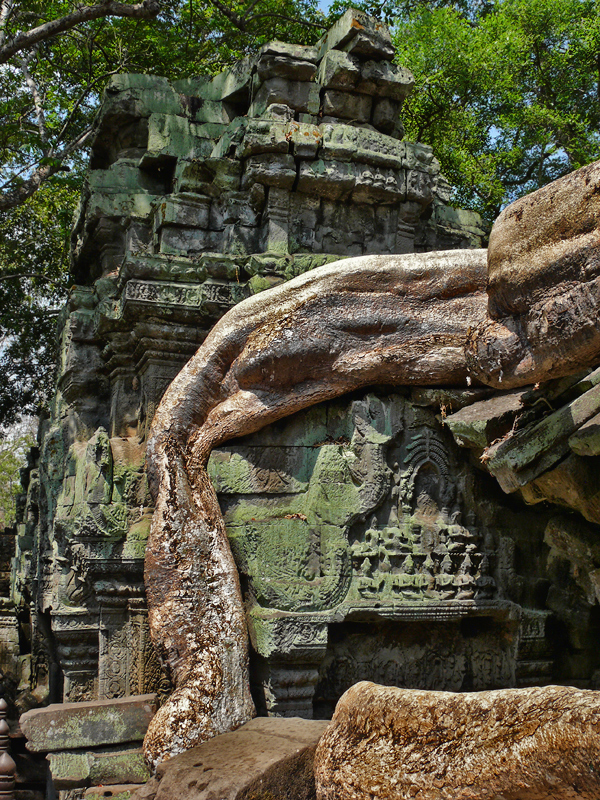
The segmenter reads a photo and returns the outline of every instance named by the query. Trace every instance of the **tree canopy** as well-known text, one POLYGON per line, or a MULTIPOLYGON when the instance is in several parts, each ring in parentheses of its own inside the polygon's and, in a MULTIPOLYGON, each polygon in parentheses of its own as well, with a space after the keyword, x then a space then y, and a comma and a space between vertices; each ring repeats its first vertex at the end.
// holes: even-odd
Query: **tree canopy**
POLYGON ((600 157, 600 2, 596 0, 489 0, 453 2, 401 0, 397 2, 362 4, 363 9, 384 18, 392 26, 398 61, 415 72, 416 85, 402 112, 408 138, 432 145, 446 175, 455 189, 454 202, 479 211, 490 224, 508 202, 600 157))
MULTIPOLYGON (((68 287, 68 232, 84 170, 86 150, 104 85, 112 74, 123 71, 157 74, 173 79, 198 74, 213 74, 274 38, 308 44, 314 42, 348 4, 338 0, 325 15, 316 0, 146 0, 142 3, 105 1, 83 4, 73 0, 0 0, 0 367, 7 378, 0 386, 0 423, 34 411, 51 391, 55 316, 68 287)), ((432 145, 446 175, 455 188, 453 202, 480 211, 490 223, 505 203, 600 156, 600 0, 389 0, 352 3, 390 24, 398 52, 397 60, 414 72, 417 86, 402 110, 407 138, 432 145)))

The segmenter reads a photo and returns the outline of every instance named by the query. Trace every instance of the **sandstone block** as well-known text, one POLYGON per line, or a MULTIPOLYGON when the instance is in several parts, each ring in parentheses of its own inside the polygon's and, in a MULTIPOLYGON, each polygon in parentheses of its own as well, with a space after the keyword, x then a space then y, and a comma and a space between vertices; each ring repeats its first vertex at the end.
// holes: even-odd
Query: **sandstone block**
POLYGON ((448 800, 494 800, 498 798, 591 800, 600 794, 600 739, 600 693, 567 687, 549 686, 470 693, 453 693, 402 689, 361 682, 349 689, 339 702, 330 726, 319 742, 315 758, 317 800, 448 800))
POLYGON ((414 87, 414 76, 408 69, 385 61, 367 61, 362 65, 360 79, 356 85, 356 91, 368 94, 390 98, 402 104, 414 87))
POLYGON ((248 117, 259 117, 271 104, 286 104, 297 111, 312 114, 319 113, 319 85, 313 82, 295 81, 279 77, 273 77, 261 82, 256 78, 254 98, 248 112, 248 117))
POLYGON ((152 694, 118 699, 79 703, 54 704, 47 707, 26 712, 20 719, 20 727, 27 739, 27 748, 33 752, 42 752, 91 747, 107 744, 118 744, 142 740, 157 707, 156 695, 152 694))
POLYGON ((262 80, 274 77, 281 77, 298 81, 311 81, 315 76, 317 69, 316 63, 317 55, 316 48, 273 41, 262 47, 257 58, 256 67, 258 76, 262 80))
POLYGON ((126 109, 130 116, 148 117, 151 113, 170 114, 180 114, 182 110, 180 98, 166 78, 149 75, 124 73, 112 76, 106 87, 105 94, 106 102, 102 112, 103 116, 109 116, 120 108, 126 109))
POLYGON ((248 96, 252 79, 252 72, 254 65, 254 60, 248 57, 238 62, 228 69, 215 76, 211 82, 203 89, 203 96, 207 99, 216 101, 245 99, 248 96))
POLYGON ((178 157, 191 160, 201 158, 209 155, 213 148, 213 138, 219 135, 225 128, 225 124, 207 125, 207 130, 203 131, 204 125, 193 123, 181 116, 170 115, 152 114, 148 122, 148 140, 147 151, 142 160, 142 166, 152 160, 168 157, 174 158, 178 157))
POLYGON ((573 509, 578 512, 589 522, 600 524, 600 489, 598 483, 598 467, 597 460, 586 457, 581 457, 573 453, 553 467, 521 488, 521 493, 525 501, 530 504, 536 504, 544 501, 573 509))
POLYGON ((296 800, 309 800, 314 797, 314 778, 311 770, 315 744, 329 723, 295 718, 256 718, 234 731, 216 737, 159 765, 156 776, 157 781, 149 783, 146 791, 140 790, 131 800, 213 800, 250 800, 257 797, 283 800, 292 797, 296 800))
MULTIPOLYGON (((586 386, 591 382, 592 387, 561 408, 541 420, 510 437, 489 448, 486 460, 487 468, 497 479, 505 492, 511 492, 540 476, 552 467, 569 453, 569 438, 582 425, 597 414, 600 408, 600 368, 588 375, 582 384, 586 386)), ((571 390, 576 391, 577 385, 571 390)))
MULTIPOLYGON (((346 124, 322 125, 323 139, 322 154, 324 158, 330 158, 342 161, 348 160, 385 167, 389 167, 398 170, 404 168, 409 161, 407 157, 407 144, 391 138, 379 132, 365 128, 359 128, 346 124)), ((411 153, 410 162, 416 161, 411 153)))
POLYGON ((88 173, 87 180, 90 191, 106 194, 119 194, 129 190, 132 194, 142 192, 161 193, 154 180, 138 167, 138 159, 129 159, 123 158, 113 163, 109 169, 92 170, 88 173))
POLYGON ((69 789, 87 786, 91 784, 102 785, 129 783, 140 784, 148 780, 151 776, 145 764, 141 748, 130 750, 121 750, 109 752, 95 751, 69 751, 49 754, 50 770, 55 787, 61 789, 69 789))
POLYGON ((579 455, 586 456, 596 456, 600 455, 600 413, 591 419, 570 436, 568 443, 572 451, 579 455))
POLYGON ((209 198, 190 193, 180 193, 163 199, 158 203, 155 211, 154 228, 157 232, 163 225, 175 225, 184 227, 203 228, 208 228, 210 206, 211 202, 209 198))
POLYGON ((408 170, 406 176, 406 198, 426 206, 433 201, 433 182, 432 175, 428 172, 417 170, 408 170))
POLYGON ((338 20, 330 30, 317 42, 316 47, 320 58, 324 56, 327 51, 335 49, 342 50, 367 58, 392 60, 395 52, 388 28, 381 22, 356 9, 349 9, 338 20))
POLYGON ((372 123, 376 128, 384 133, 391 135, 394 131, 400 128, 399 112, 400 104, 396 101, 383 97, 384 98, 374 100, 372 119, 372 123))
POLYGON ((418 169, 424 171, 439 171, 439 164, 435 158, 431 147, 420 143, 405 142, 405 166, 410 169, 418 169))
POLYGON ((335 200, 349 193, 355 187, 355 177, 353 165, 346 162, 317 160, 319 161, 306 162, 300 163, 298 191, 307 194, 315 194, 328 199, 335 200))
POLYGON ((314 158, 322 142, 322 134, 319 126, 310 124, 295 122, 290 122, 287 131, 287 138, 293 146, 293 152, 295 156, 308 159, 314 158))
POLYGON ((237 158, 246 158, 251 155, 266 153, 288 153, 289 145, 286 135, 288 127, 284 121, 276 122, 269 120, 258 119, 250 120, 243 139, 236 151, 237 158))
POLYGON ((446 417, 445 423, 450 429, 456 441, 460 446, 483 450, 496 440, 503 437, 511 430, 516 414, 522 410, 521 398, 525 392, 518 390, 509 393, 482 400, 466 407, 451 415, 446 417))
POLYGON ((328 89, 324 91, 322 107, 323 115, 343 119, 347 119, 359 122, 368 122, 370 118, 372 101, 370 96, 365 95, 360 95, 328 89))
POLYGON ((159 240, 159 253, 167 255, 184 256, 201 252, 207 249, 207 244, 210 240, 209 234, 205 231, 192 228, 182 228, 178 227, 164 226, 161 230, 159 240))
POLYGON ((338 50, 331 50, 325 54, 320 64, 317 80, 324 88, 350 91, 354 89, 361 75, 360 64, 358 59, 338 50))
POLYGON ((292 155, 277 155, 266 154, 249 157, 245 163, 245 170, 242 180, 242 189, 249 188, 255 183, 291 190, 296 178, 296 165, 292 155))

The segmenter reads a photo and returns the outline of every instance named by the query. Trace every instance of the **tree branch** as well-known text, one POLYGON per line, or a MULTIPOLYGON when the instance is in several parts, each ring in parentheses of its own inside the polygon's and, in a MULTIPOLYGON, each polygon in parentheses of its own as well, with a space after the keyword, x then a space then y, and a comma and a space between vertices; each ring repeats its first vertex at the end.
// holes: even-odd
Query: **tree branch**
POLYGON ((13 0, 2 0, 0 8, 0 46, 4 45, 5 38, 5 34, 6 26, 12 12, 14 3, 13 0))
POLYGON ((219 0, 211 0, 212 5, 236 27, 242 32, 246 32, 246 27, 245 20, 229 8, 219 0))
POLYGON ((63 169, 63 162, 72 153, 86 144, 93 130, 91 125, 79 136, 58 152, 54 154, 49 162, 41 165, 28 178, 17 185, 0 193, 0 211, 6 211, 19 205, 32 196, 47 179, 63 169))
POLYGON ((52 20, 16 36, 14 40, 5 46, 0 47, 0 64, 5 63, 18 52, 29 49, 38 43, 46 40, 73 28, 82 23, 109 16, 126 17, 141 19, 151 19, 157 16, 160 10, 160 0, 145 0, 141 3, 130 5, 108 0, 93 6, 85 6, 70 14, 58 19, 52 20))
POLYGON ((32 76, 29 70, 29 61, 34 51, 32 51, 26 56, 21 56, 18 60, 24 80, 30 91, 32 96, 43 153, 45 156, 49 155, 48 141, 45 118, 42 100, 37 85, 32 76))
POLYGON ((0 275, 0 282, 9 280, 25 278, 37 279, 42 280, 49 283, 57 282, 57 279, 44 276, 37 273, 21 272, 22 273, 17 273, 2 275, 0 275))
POLYGON ((320 30, 325 30, 327 26, 324 24, 312 22, 301 18, 292 18, 282 14, 276 13, 263 13, 254 15, 248 18, 246 22, 250 23, 263 18, 275 18, 291 23, 297 23, 306 27, 316 28, 320 30))

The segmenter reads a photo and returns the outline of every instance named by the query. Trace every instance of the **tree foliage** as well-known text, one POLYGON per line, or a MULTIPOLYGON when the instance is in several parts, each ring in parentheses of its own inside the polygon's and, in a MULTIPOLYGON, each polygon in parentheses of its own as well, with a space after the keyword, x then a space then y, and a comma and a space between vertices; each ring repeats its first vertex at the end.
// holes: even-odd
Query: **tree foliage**
POLYGON ((424 2, 405 0, 395 2, 362 4, 364 9, 385 19, 392 27, 399 61, 415 73, 416 88, 406 103, 403 114, 408 138, 432 144, 450 182, 456 187, 455 199, 458 204, 479 210, 490 223, 508 202, 600 157, 600 2, 596 0, 483 0, 479 2, 435 0, 424 2))
POLYGON ((0 212, 0 369, 3 379, 0 383, 0 422, 10 424, 24 414, 34 414, 52 393, 55 355, 56 317, 69 285, 68 268, 69 236, 73 212, 79 193, 78 184, 67 177, 57 178, 42 186, 38 192, 21 205, 9 212, 0 212))
POLYGON ((7 428, 0 428, 0 531, 5 527, 10 527, 15 523, 16 498, 22 491, 20 479, 20 469, 25 466, 27 450, 35 444, 36 423, 32 418, 26 418, 18 424, 13 425, 7 428))

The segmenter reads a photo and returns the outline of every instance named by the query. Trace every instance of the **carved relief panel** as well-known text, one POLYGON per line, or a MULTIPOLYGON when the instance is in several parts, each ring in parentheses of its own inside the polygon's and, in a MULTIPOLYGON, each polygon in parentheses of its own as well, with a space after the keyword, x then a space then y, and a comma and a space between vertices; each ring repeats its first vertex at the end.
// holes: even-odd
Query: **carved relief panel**
POLYGON ((414 405, 407 394, 370 392, 316 407, 213 452, 209 468, 218 493, 246 597, 251 638, 256 655, 259 706, 268 713, 310 713, 313 694, 316 713, 323 713, 351 683, 365 678, 399 685, 453 690, 515 685, 520 608, 508 599, 507 585, 514 571, 502 549, 502 533, 493 527, 493 501, 481 494, 474 471, 443 426, 439 405, 414 405), (305 697, 293 700, 286 695, 287 675, 305 673, 305 697), (349 636, 353 625, 363 626, 361 636, 349 636), (381 625, 387 625, 388 644, 381 642, 381 625))

